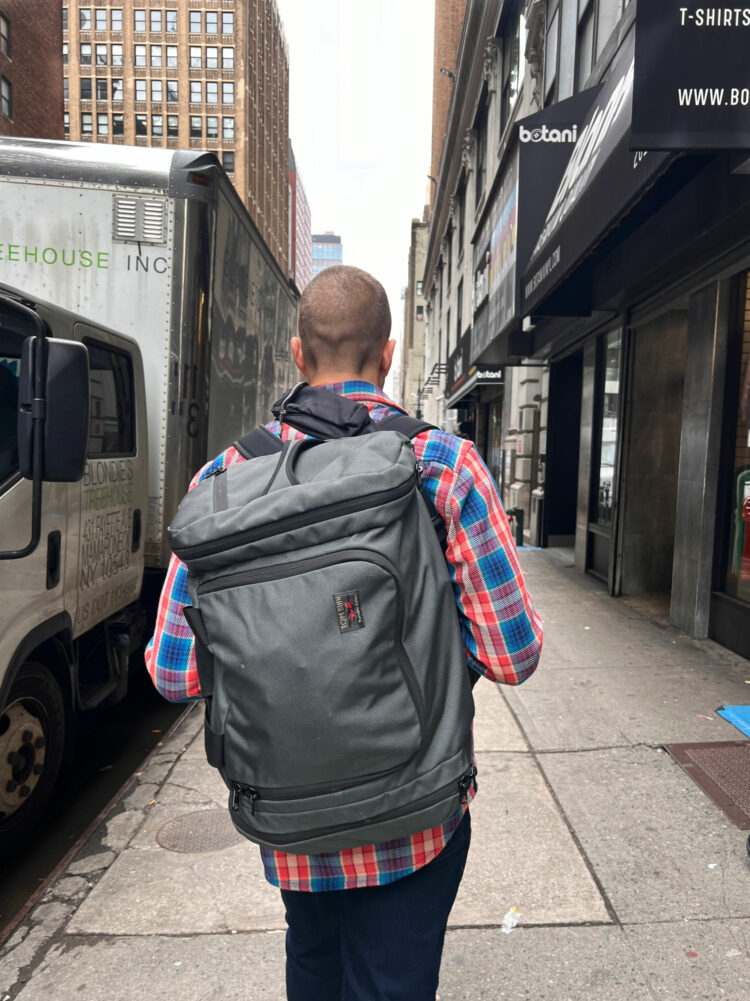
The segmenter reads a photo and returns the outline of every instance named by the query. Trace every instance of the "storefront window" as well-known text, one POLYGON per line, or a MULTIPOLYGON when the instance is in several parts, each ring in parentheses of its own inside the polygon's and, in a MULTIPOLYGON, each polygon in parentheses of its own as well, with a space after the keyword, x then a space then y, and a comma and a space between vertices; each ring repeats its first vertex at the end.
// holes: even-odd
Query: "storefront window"
POLYGON ((750 604, 750 281, 746 293, 741 361, 738 374, 740 391, 734 451, 729 556, 725 586, 725 593, 750 604))
POLYGON ((612 331, 605 336, 604 351, 604 380, 601 413, 601 432, 599 466, 593 473, 597 479, 595 486, 595 503, 593 507, 593 521, 600 525, 611 526, 615 496, 615 478, 618 435, 618 422, 621 369, 621 331, 612 331))

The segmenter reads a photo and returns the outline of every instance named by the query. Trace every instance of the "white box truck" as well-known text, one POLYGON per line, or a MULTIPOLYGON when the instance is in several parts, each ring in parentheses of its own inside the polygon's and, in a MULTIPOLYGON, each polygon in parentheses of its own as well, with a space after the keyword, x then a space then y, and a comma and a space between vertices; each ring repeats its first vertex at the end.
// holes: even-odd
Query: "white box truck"
POLYGON ((79 712, 118 701, 126 693, 130 656, 142 647, 169 557, 164 532, 195 470, 244 432, 269 418, 270 406, 294 380, 288 345, 296 327, 297 293, 278 267, 215 156, 199 152, 0 138, 0 520, 0 851, 19 843, 43 813, 79 712))

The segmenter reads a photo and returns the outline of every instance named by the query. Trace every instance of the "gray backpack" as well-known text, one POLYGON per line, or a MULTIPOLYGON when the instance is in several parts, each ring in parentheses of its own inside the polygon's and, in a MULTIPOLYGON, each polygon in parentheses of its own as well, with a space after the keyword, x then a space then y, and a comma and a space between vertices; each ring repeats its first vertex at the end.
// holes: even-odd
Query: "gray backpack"
POLYGON ((205 737, 208 762, 219 770, 230 791, 230 813, 237 829, 253 842, 286 852, 314 854, 385 842, 439 825, 459 809, 473 780, 471 725, 474 709, 451 580, 425 499, 419 491, 419 469, 409 435, 426 427, 403 417, 374 424, 365 407, 325 391, 294 387, 298 397, 321 411, 321 392, 339 402, 334 423, 304 421, 286 398, 274 412, 295 427, 354 435, 284 442, 260 428, 236 444, 248 459, 207 477, 185 496, 168 531, 173 552, 187 565, 191 606, 183 610, 195 637, 198 674, 206 705, 205 737), (406 434, 392 429, 399 421, 406 434))

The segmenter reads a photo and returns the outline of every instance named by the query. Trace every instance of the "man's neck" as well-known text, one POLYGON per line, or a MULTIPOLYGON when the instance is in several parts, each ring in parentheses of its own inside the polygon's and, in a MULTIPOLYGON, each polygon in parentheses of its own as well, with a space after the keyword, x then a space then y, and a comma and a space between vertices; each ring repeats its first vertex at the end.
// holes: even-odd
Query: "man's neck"
POLYGON ((351 382, 365 382, 379 387, 378 373, 327 372, 324 373, 318 373, 309 379, 309 384, 314 387, 351 382))

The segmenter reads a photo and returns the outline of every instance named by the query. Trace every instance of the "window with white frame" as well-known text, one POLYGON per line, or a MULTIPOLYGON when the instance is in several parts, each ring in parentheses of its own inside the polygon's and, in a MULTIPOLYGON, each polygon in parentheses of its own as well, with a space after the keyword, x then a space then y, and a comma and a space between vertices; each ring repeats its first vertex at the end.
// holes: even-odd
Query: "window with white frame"
POLYGON ((70 116, 68 112, 64 112, 63 117, 64 136, 69 136, 70 132, 70 116))
POLYGON ((209 104, 218 104, 218 81, 206 81, 206 102, 209 104))
POLYGON ((178 11, 173 9, 165 11, 165 29, 167 32, 176 33, 178 29, 178 11))
POLYGON ((222 104, 234 104, 234 83, 224 81, 222 84, 222 104))
POLYGON ((134 30, 137 32, 146 32, 146 9, 134 9, 134 30))
POLYGON ((90 43, 80 43, 80 53, 79 60, 81 66, 90 66, 92 63, 92 47, 90 43))
POLYGON ((162 103, 163 99, 163 82, 159 79, 151 79, 151 103, 162 103))
POLYGON ((94 13, 94 18, 95 30, 100 31, 107 31, 107 10, 104 8, 95 8, 94 13))
POLYGON ((191 68, 202 68, 202 50, 200 46, 189 46, 189 64, 191 68))
POLYGON ((178 103, 178 82, 175 80, 167 80, 166 85, 167 101, 171 103, 178 103))
POLYGON ((136 137, 147 137, 148 133, 148 122, 147 115, 143 114, 135 114, 135 133, 136 137))
POLYGON ((222 155, 222 163, 224 168, 227 173, 233 173, 235 169, 235 153, 232 151, 224 151, 222 155))
POLYGON ((206 68, 213 69, 218 68, 218 48, 213 46, 207 46, 205 52, 205 62, 206 68))
POLYGON ((137 67, 146 67, 147 63, 147 52, 146 45, 140 44, 136 44, 134 47, 134 65, 137 67))
POLYGON ((235 134, 235 121, 234 117, 223 117, 222 122, 222 138, 225 140, 234 140, 235 134))
POLYGON ((222 47, 222 68, 226 70, 234 69, 234 48, 230 46, 222 47))
POLYGON ((189 13, 189 30, 191 34, 199 34, 202 30, 202 15, 200 11, 195 11, 191 10, 189 13))
POLYGON ((138 102, 145 102, 147 99, 147 83, 145 79, 136 79, 134 83, 135 85, 135 100, 138 102))
POLYGON ((88 112, 81 113, 81 132, 82 136, 93 136, 93 118, 92 114, 88 112))
POLYGON ((106 44, 97 44, 95 48, 95 60, 97 66, 106 66, 108 63, 108 50, 106 44))
POLYGON ((150 59, 151 67, 156 68, 162 68, 162 45, 150 45, 150 59))
POLYGON ((81 100, 92 100, 92 81, 91 77, 80 77, 80 96, 81 100))
POLYGON ((234 32, 234 13, 230 11, 224 11, 222 14, 222 35, 232 35, 234 32))
POLYGON ((123 46, 119 43, 113 43, 111 46, 111 62, 112 66, 123 66, 123 46))
POLYGON ((108 97, 108 82, 106 78, 97 78, 95 87, 96 89, 96 97, 97 101, 107 101, 108 97))
POLYGON ((92 26, 91 8, 87 7, 81 7, 79 10, 79 26, 80 30, 90 31, 92 26))
POLYGON ((205 26, 206 34, 218 34, 218 12, 214 11, 205 11, 205 26))
POLYGON ((111 82, 112 90, 112 102, 121 102, 123 99, 123 81, 119 78, 113 78, 111 82))
POLYGON ((121 113, 116 113, 112 115, 112 132, 113 136, 124 136, 124 115, 121 113))
POLYGON ((190 138, 202 138, 203 133, 201 116, 190 116, 190 138))
POLYGON ((209 139, 218 139, 219 133, 219 126, 218 124, 219 120, 217 116, 207 116, 206 121, 206 137, 209 139))
POLYGON ((190 104, 200 104, 202 100, 202 85, 200 81, 194 81, 190 81, 190 104))
POLYGON ((109 132, 109 116, 105 113, 97 113, 97 135, 102 136, 108 136, 109 132))
POLYGON ((176 68, 178 65, 178 50, 177 46, 166 46, 166 64, 167 68, 176 68))
POLYGON ((167 136, 173 138, 178 138, 179 132, 179 120, 177 115, 167 115, 167 136))
POLYGON ((151 32, 162 32, 162 11, 159 9, 152 9, 150 12, 150 28, 151 32))
POLYGON ((152 137, 163 137, 163 116, 160 114, 153 114, 151 117, 151 131, 152 137))
POLYGON ((110 12, 110 24, 112 32, 121 32, 123 23, 122 18, 122 8, 113 8, 110 12))

